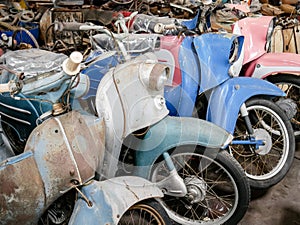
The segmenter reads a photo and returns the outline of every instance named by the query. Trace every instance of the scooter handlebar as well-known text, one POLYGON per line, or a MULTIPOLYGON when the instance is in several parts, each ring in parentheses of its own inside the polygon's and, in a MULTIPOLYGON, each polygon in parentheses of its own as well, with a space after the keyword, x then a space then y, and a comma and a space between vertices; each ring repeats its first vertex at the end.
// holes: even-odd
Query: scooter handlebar
POLYGON ((4 83, 6 84, 0 84, 0 93, 10 92, 10 90, 9 85, 10 87, 9 83, 4 83))
POLYGON ((21 87, 20 84, 15 82, 15 81, 12 80, 7 83, 0 84, 0 93, 4 93, 8 92, 10 93, 15 92, 21 89, 19 88, 21 87))
POLYGON ((61 23, 57 23, 56 29, 60 31, 84 31, 95 30, 102 31, 106 30, 104 26, 101 26, 87 23, 71 22, 59 22, 61 23))

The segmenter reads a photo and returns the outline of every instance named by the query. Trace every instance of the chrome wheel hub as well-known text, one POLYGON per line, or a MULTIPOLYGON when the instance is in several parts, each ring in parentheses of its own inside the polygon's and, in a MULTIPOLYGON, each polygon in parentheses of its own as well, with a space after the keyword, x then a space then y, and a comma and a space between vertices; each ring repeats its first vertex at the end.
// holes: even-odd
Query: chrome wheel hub
POLYGON ((206 182, 203 179, 196 176, 191 176, 186 178, 185 177, 184 181, 186 185, 187 189, 187 199, 189 200, 191 204, 200 202, 204 200, 206 196, 207 188, 206 182))
POLYGON ((254 132, 253 136, 254 136, 256 140, 263 140, 264 144, 264 145, 259 147, 259 148, 255 150, 256 153, 260 155, 265 155, 269 153, 271 149, 272 145, 272 139, 269 133, 265 129, 257 128, 259 129, 255 129, 254 132))

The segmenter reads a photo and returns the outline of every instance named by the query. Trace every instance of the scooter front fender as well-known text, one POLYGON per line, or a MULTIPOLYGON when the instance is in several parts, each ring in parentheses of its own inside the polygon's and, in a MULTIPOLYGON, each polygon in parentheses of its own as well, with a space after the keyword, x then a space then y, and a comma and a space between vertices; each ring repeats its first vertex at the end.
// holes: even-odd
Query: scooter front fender
POLYGON ((244 77, 237 77, 228 80, 213 90, 209 98, 208 107, 206 118, 209 121, 223 128, 229 132, 229 133, 233 134, 239 112, 241 105, 245 102, 250 98, 254 96, 266 96, 270 97, 279 96, 285 96, 285 93, 283 91, 273 84, 264 80, 254 78, 244 77))
POLYGON ((300 75, 300 58, 298 54, 290 53, 267 53, 262 56, 256 60, 250 63, 247 70, 245 72, 245 76, 250 76, 263 79, 270 75, 275 75, 279 73, 288 74, 293 74, 300 75))
POLYGON ((137 167, 135 176, 136 175, 146 178, 149 178, 151 167, 159 157, 165 152, 176 147, 187 145, 201 146, 209 148, 217 148, 219 149, 229 144, 232 139, 232 135, 231 135, 223 129, 210 122, 196 118, 186 117, 174 117, 168 116, 150 128, 143 140, 137 139, 133 148, 136 150, 136 163, 137 167))
POLYGON ((146 199, 163 197, 162 191, 153 183, 140 177, 130 176, 122 176, 103 181, 94 181, 90 184, 82 188, 81 191, 90 202, 90 207, 88 204, 82 197, 79 197, 75 205, 69 224, 76 225, 88 224, 91 225, 113 225, 117 224, 122 216, 130 207, 139 202, 146 199))

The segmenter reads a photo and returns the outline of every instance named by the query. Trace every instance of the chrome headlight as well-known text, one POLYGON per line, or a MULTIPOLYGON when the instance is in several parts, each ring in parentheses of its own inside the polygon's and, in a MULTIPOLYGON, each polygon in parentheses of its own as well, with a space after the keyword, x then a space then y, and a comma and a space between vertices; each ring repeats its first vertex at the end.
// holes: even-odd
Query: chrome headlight
POLYGON ((149 68, 149 63, 147 66, 147 63, 143 63, 145 64, 141 64, 140 71, 140 78, 143 84, 148 88, 154 91, 161 91, 163 88, 169 76, 170 71, 169 67, 163 64, 158 63, 154 64, 151 65, 151 68, 149 68))
POLYGON ((267 31, 266 39, 266 43, 265 50, 268 52, 270 49, 271 43, 271 39, 273 34, 274 28, 274 24, 275 18, 271 20, 267 31))
POLYGON ((239 42, 237 38, 236 37, 233 41, 230 51, 229 58, 229 63, 232 64, 238 59, 239 53, 239 42))
POLYGON ((239 76, 243 64, 244 56, 244 37, 242 36, 238 36, 233 40, 229 56, 229 62, 231 65, 228 72, 231 77, 235 77, 239 76))

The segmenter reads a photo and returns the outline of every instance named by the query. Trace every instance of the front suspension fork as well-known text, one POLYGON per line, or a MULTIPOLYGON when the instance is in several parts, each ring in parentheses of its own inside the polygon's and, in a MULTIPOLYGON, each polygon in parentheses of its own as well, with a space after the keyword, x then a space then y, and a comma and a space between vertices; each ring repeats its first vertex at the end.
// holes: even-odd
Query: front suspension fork
POLYGON ((183 179, 179 176, 172 160, 168 152, 164 152, 163 155, 164 158, 169 171, 170 171, 170 175, 157 183, 158 187, 167 195, 179 197, 184 197, 187 193, 187 189, 183 179))
MULTIPOLYGON (((262 140, 255 140, 257 139, 253 136, 254 132, 249 116, 248 111, 246 107, 245 103, 243 103, 240 109, 241 116, 243 117, 246 127, 247 131, 249 135, 249 139, 247 140, 233 140, 231 144, 236 145, 254 145, 255 147, 255 149, 257 149, 261 146, 265 145, 264 141, 262 140)), ((251 151, 254 153, 255 153, 253 150, 251 151)))

